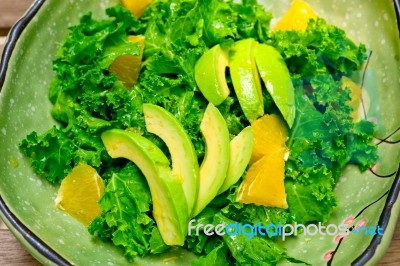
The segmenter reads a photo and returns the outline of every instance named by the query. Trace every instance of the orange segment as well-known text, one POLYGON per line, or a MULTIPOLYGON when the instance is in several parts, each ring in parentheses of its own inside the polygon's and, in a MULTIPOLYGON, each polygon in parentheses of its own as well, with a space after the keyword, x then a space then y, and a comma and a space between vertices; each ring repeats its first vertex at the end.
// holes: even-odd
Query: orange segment
POLYGON ((287 127, 283 119, 275 114, 270 115, 265 115, 253 122, 252 126, 254 134, 254 145, 250 163, 251 165, 239 189, 236 201, 247 204, 254 203, 252 204, 261 205, 271 207, 287 208, 286 194, 284 184, 285 157, 288 150, 285 144, 288 137, 288 132, 287 127))
POLYGON ((121 0, 122 3, 124 7, 131 11, 132 15, 137 18, 139 18, 143 13, 146 8, 152 1, 150 0, 121 0))
POLYGON ((305 1, 301 0, 294 0, 286 14, 280 19, 273 29, 273 31, 284 30, 295 30, 302 31, 306 30, 307 26, 309 20, 317 18, 316 13, 312 9, 305 1))
POLYGON ((102 179, 94 168, 86 164, 82 163, 74 167, 72 171, 63 179, 55 202, 57 207, 63 210, 86 226, 88 226, 94 218, 101 215, 101 209, 98 203, 104 191, 104 184, 102 179))
POLYGON ((287 208, 286 194, 284 184, 284 159, 285 151, 281 148, 273 154, 266 155, 251 166, 246 174, 246 176, 239 189, 236 201, 247 204, 253 203, 257 205, 261 205, 269 207, 287 208))
POLYGON ((140 71, 140 65, 141 65, 144 48, 144 36, 140 35, 135 36, 128 36, 128 40, 133 43, 139 43, 140 47, 140 52, 139 56, 131 55, 126 55, 120 56, 114 60, 114 62, 109 66, 109 71, 115 74, 118 78, 118 79, 122 81, 126 87, 130 88, 134 86, 137 82, 140 71))
POLYGON ((288 132, 287 127, 283 119, 279 116, 275 114, 270 115, 265 115, 252 123, 252 126, 254 134, 254 145, 252 155, 250 160, 250 164, 254 163, 263 157, 263 156, 272 154, 278 152, 283 149, 286 153, 287 150, 285 144, 288 137, 288 132))

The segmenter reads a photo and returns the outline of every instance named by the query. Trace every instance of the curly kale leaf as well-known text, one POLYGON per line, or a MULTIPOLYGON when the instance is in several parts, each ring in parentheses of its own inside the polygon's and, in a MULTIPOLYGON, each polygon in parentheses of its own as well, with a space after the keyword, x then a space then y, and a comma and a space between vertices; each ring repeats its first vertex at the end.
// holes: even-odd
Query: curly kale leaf
POLYGON ((272 16, 271 12, 267 12, 263 6, 258 4, 256 0, 243 0, 243 4, 238 4, 234 6, 237 12, 237 27, 238 33, 242 39, 249 38, 253 38, 261 42, 266 42, 269 38, 269 27, 272 16))
POLYGON ((59 183, 74 166, 81 161, 93 166, 101 173, 105 165, 109 165, 111 160, 105 151, 100 138, 101 131, 111 127, 121 128, 135 127, 139 130, 144 128, 144 121, 141 114, 141 96, 134 90, 127 90, 108 69, 111 62, 119 56, 127 54, 139 54, 139 46, 128 42, 128 34, 140 29, 140 22, 131 16, 130 12, 120 5, 106 10, 107 14, 113 19, 98 21, 93 19, 91 14, 83 16, 79 25, 70 28, 69 34, 57 53, 57 57, 52 64, 56 75, 50 87, 49 98, 53 105, 51 112, 52 116, 60 123, 60 127, 54 127, 41 135, 34 132, 30 134, 20 144, 20 150, 28 157, 35 172, 43 176, 53 183, 59 183))
POLYGON ((343 73, 351 73, 359 68, 366 58, 366 49, 363 44, 357 45, 347 37, 344 31, 333 25, 329 24, 322 18, 317 18, 316 20, 312 19, 309 23, 305 32, 299 31, 277 31, 271 35, 271 42, 273 46, 279 50, 286 62, 291 73, 303 77, 307 77, 324 74, 343 73))
POLYGON ((73 133, 74 138, 62 130, 54 126, 49 130, 40 136, 35 132, 30 133, 19 145, 21 152, 30 158, 31 166, 36 173, 43 176, 51 183, 60 183, 63 179, 71 170, 74 166, 83 161, 95 167, 100 167, 102 156, 106 156, 104 147, 100 139, 91 137, 85 131, 75 128, 76 132, 73 133))
MULTIPOLYGON (((274 241, 268 238, 257 235, 249 239, 245 234, 237 235, 239 234, 231 235, 226 233, 222 237, 230 252, 235 259, 238 264, 243 265, 275 265, 282 259, 288 257, 286 254, 286 250, 280 245, 274 241)), ((214 216, 214 225, 221 224, 227 225, 235 223, 235 221, 227 218, 219 213, 214 216)))
POLYGON ((31 166, 36 173, 43 176, 52 183, 60 183, 67 173, 72 169, 73 153, 75 149, 73 142, 61 131, 55 127, 54 127, 39 137, 36 132, 30 133, 20 144, 20 151, 30 158, 31 166))
POLYGON ((123 249, 126 256, 130 261, 139 255, 143 256, 149 253, 159 253, 164 251, 169 248, 162 240, 161 236, 151 215, 151 194, 146 179, 135 165, 128 163, 125 167, 118 171, 114 171, 107 185, 104 193, 99 203, 102 211, 102 215, 94 220, 89 227, 89 232, 100 237, 104 240, 109 240, 123 249))
POLYGON ((319 221, 326 222, 337 203, 333 190, 345 166, 349 163, 358 164, 361 171, 365 171, 377 161, 377 147, 371 143, 375 128, 371 122, 363 120, 355 124, 351 116, 352 109, 347 103, 350 99, 350 90, 342 90, 340 82, 335 80, 332 75, 321 75, 295 82, 296 88, 295 92, 297 111, 295 122, 291 131, 288 146, 290 150, 290 156, 285 166, 286 170, 286 176, 285 185, 288 197, 289 211, 296 220, 305 223, 319 221))
POLYGON ((192 262, 192 266, 206 266, 213 265, 226 266, 230 265, 229 261, 227 256, 228 250, 227 246, 223 243, 221 243, 221 244, 212 250, 211 252, 204 256, 202 256, 198 259, 192 262))

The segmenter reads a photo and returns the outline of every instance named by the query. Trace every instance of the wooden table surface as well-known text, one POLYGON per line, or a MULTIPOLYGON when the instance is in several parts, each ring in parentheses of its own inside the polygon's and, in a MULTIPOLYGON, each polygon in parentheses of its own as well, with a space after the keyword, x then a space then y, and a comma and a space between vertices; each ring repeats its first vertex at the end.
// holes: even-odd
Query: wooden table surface
MULTIPOLYGON (((0 219, 0 265, 18 266, 40 265, 21 245, 8 230, 4 224, 0 219)), ((5 38, 10 28, 21 15, 22 15, 32 2, 32 0, 0 0, 0 56, 4 47, 5 38)), ((380 263, 380 265, 391 266, 395 266, 400 265, 400 220, 399 220, 391 245, 386 254, 380 263)))

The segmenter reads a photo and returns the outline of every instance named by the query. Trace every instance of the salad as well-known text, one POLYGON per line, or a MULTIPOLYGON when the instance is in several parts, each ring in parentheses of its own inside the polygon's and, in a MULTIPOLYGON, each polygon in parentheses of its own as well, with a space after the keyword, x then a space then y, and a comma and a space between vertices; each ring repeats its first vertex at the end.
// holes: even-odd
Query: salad
POLYGON ((289 256, 278 235, 266 230, 263 235, 250 233, 253 228, 268 225, 326 223, 337 205, 334 189, 346 164, 356 164, 362 172, 373 166, 378 158, 376 146, 371 143, 375 128, 373 123, 363 120, 363 91, 351 78, 367 59, 367 48, 350 40, 342 30, 321 18, 303 1, 295 0, 286 14, 271 26, 272 14, 254 0, 244 0, 240 3, 217 0, 173 0, 131 1, 123 0, 122 4, 106 9, 109 19, 95 20, 91 14, 83 15, 79 25, 71 27, 53 62, 55 77, 49 89, 49 98, 52 104, 51 114, 58 123, 42 135, 33 132, 20 142, 19 148, 30 160, 33 171, 60 188, 55 204, 88 227, 89 234, 120 247, 129 262, 137 257, 168 252, 175 246, 180 246, 198 255, 193 265, 275 265, 280 261, 301 262, 289 256), (245 229, 240 233, 234 230, 240 227, 245 229))

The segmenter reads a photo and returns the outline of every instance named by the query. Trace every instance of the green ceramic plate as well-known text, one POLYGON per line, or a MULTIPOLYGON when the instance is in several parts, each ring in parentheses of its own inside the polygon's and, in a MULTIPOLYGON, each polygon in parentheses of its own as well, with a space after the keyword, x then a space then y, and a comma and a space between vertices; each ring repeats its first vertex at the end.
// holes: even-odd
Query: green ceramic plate
MULTIPOLYGON (((67 27, 78 23, 80 16, 91 10, 97 18, 102 17, 107 6, 116 4, 116 0, 89 1, 77 0, 64 1, 52 0, 38 0, 20 22, 16 24, 8 40, 0 70, 0 168, 0 215, 16 236, 40 262, 50 265, 121 265, 128 264, 118 249, 94 239, 88 234, 86 228, 72 218, 55 208, 53 203, 58 190, 33 173, 26 158, 19 153, 17 143, 33 130, 43 132, 55 123, 49 112, 51 105, 47 98, 47 91, 54 74, 51 68, 52 60, 59 45, 66 35, 67 27)), ((366 113, 367 119, 377 121, 379 129, 374 143, 379 146, 380 160, 374 168, 361 175, 353 166, 347 168, 336 188, 339 204, 329 223, 339 224, 345 221, 355 226, 368 225, 381 226, 385 230, 383 236, 359 236, 352 234, 343 239, 333 236, 298 237, 285 242, 289 255, 316 265, 348 265, 352 263, 359 265, 376 263, 384 253, 391 239, 400 209, 398 197, 400 189, 400 178, 398 172, 400 157, 400 51, 399 30, 396 18, 396 8, 399 4, 390 0, 307 0, 319 15, 344 29, 353 40, 365 43, 372 52, 359 77, 360 83, 371 95, 371 108, 366 113)), ((179 249, 160 257, 146 258, 135 263, 143 265, 162 264, 188 265, 194 256, 179 249)), ((289 7, 289 1, 266 1, 261 1, 278 17, 289 7)))

